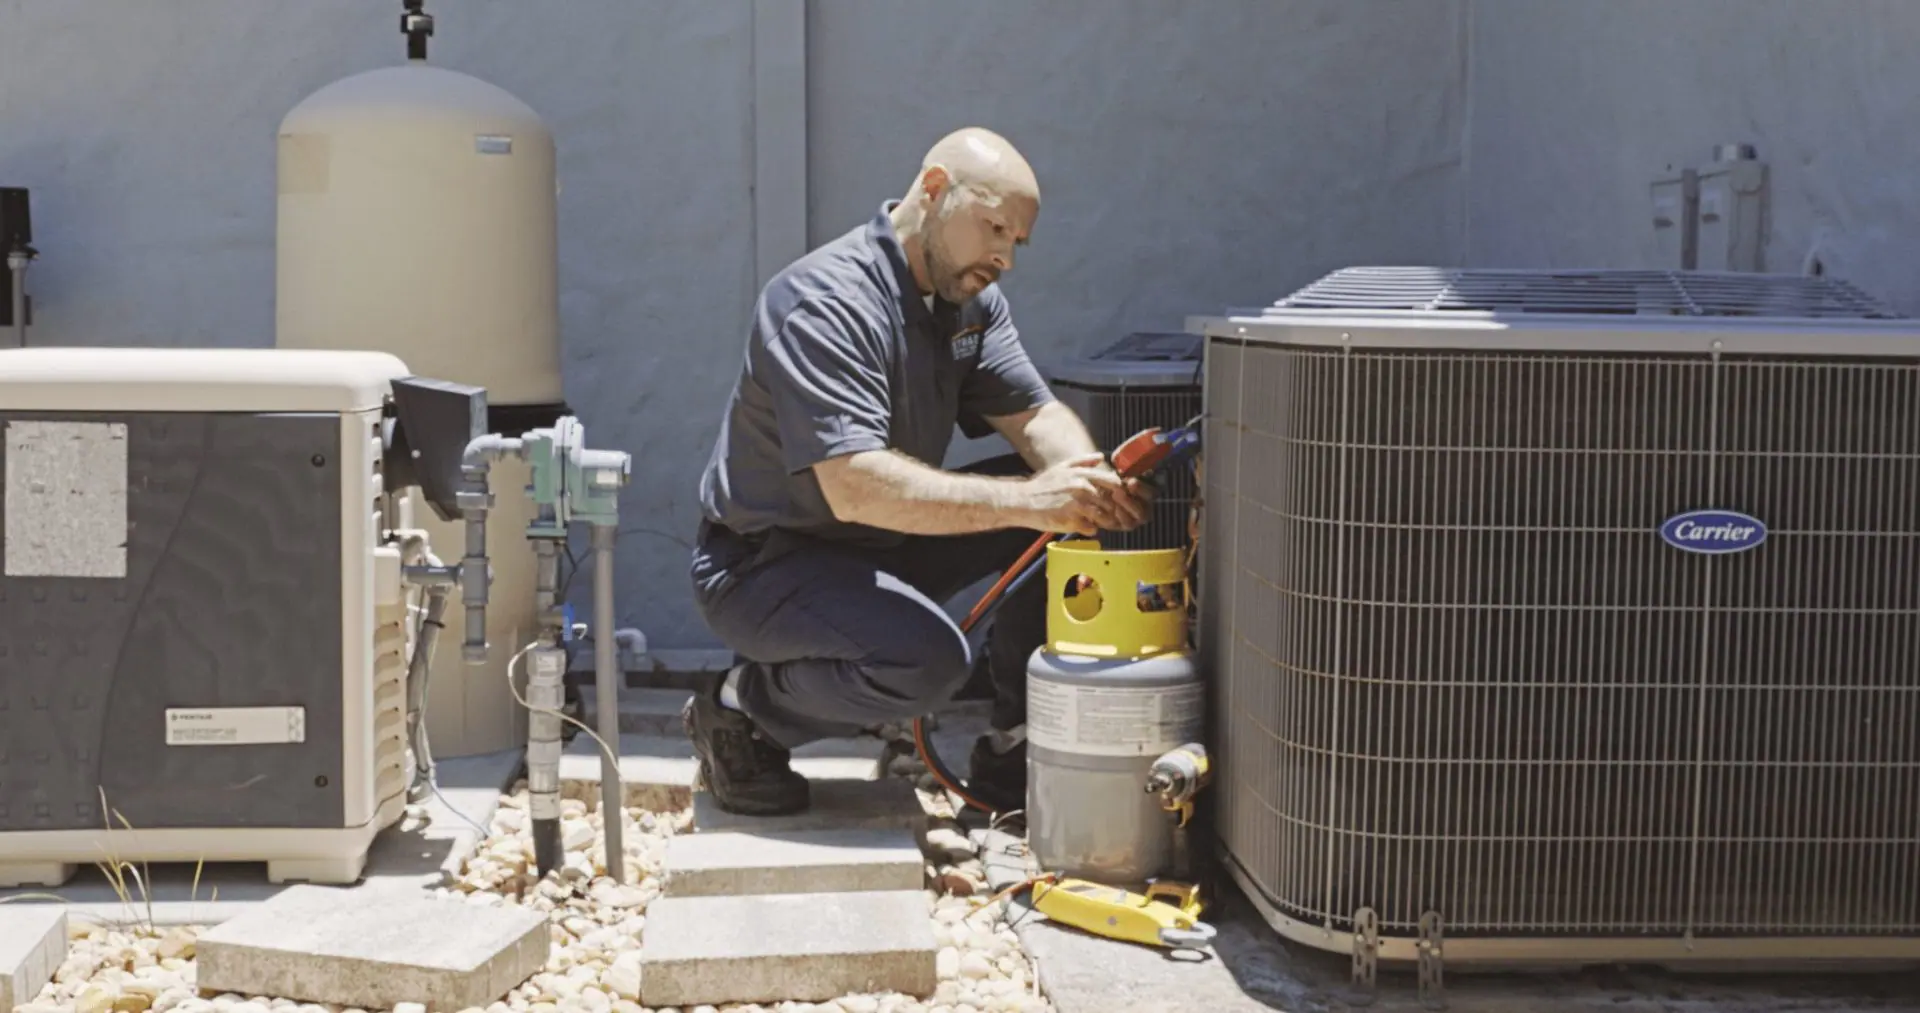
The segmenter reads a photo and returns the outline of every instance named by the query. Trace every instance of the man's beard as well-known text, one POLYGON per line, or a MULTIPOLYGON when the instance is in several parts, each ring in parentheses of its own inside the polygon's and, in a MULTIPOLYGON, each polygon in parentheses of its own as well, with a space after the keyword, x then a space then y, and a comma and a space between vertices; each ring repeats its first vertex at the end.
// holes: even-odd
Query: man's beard
POLYGON ((936 295, 946 302, 958 305, 966 301, 967 297, 962 288, 966 280, 967 269, 955 267, 936 251, 937 243, 929 239, 923 247, 923 267, 936 295))

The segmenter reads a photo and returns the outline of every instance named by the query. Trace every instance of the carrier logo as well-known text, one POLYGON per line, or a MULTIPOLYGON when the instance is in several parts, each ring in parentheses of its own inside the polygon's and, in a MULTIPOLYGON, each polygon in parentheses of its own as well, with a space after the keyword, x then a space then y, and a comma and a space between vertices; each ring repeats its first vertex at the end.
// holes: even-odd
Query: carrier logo
POLYGON ((1684 551, 1707 554, 1726 554, 1750 550, 1764 542, 1768 533, 1766 525, 1756 518, 1738 512, 1718 510, 1697 510, 1678 514, 1666 520, 1659 530, 1661 538, 1671 546, 1684 551))

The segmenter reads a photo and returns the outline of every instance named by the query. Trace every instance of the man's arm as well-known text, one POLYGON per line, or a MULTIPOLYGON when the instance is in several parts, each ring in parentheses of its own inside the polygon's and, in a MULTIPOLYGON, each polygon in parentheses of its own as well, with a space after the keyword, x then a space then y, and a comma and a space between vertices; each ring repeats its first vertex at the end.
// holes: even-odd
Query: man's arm
POLYGON ((831 300, 810 300, 792 310, 756 351, 755 363, 770 394, 782 445, 783 463, 792 474, 810 469, 836 519, 916 534, 961 534, 1020 526, 1049 530, 1085 530, 1087 515, 1099 507, 1099 476, 1062 468, 1041 482, 945 473, 889 449, 890 397, 884 339, 859 313, 831 300))
POLYGON ((828 503, 838 519, 911 534, 938 535, 968 534, 1017 526, 1034 526, 1031 491, 1020 480, 954 473, 932 468, 894 450, 878 450, 833 457, 813 467, 828 503))
POLYGON ((1034 471, 1040 471, 1061 462, 1100 452, 1084 423, 1070 407, 1056 400, 1011 415, 987 416, 987 420, 1015 449, 1034 471))
POLYGON ((1059 402, 1025 351, 1003 292, 992 286, 979 297, 984 311, 981 359, 962 386, 962 431, 976 438, 990 431, 1000 433, 1035 472, 1099 451, 1082 420, 1070 408, 1059 402))

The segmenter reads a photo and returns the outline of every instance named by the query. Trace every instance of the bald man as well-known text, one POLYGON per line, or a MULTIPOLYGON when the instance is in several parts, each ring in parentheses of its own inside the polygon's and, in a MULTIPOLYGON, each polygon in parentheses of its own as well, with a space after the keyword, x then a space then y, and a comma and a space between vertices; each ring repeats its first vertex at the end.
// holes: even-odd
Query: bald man
MULTIPOLYGON (((745 359, 699 488, 704 516, 691 566, 696 598, 710 628, 744 661, 693 697, 682 716, 708 788, 719 807, 740 814, 777 815, 808 807, 809 785, 791 767, 790 750, 817 739, 848 736, 936 711, 969 680, 971 647, 941 605, 960 591, 1010 565, 1039 532, 1130 530, 1146 520, 1147 489, 1114 476, 1081 420, 1052 394, 1024 350, 998 282, 1029 237, 1040 207, 1039 187, 1029 164, 1003 137, 970 127, 934 144, 904 199, 887 201, 871 220, 808 254, 769 280, 756 304, 745 359), (981 475, 941 469, 956 425, 971 438, 999 432, 1025 461, 1024 475, 981 475)), ((1036 579, 1004 602, 986 642, 994 690, 993 731, 974 743, 968 788, 1003 811, 1024 806, 1025 665, 1045 633, 1045 583, 1036 579)))

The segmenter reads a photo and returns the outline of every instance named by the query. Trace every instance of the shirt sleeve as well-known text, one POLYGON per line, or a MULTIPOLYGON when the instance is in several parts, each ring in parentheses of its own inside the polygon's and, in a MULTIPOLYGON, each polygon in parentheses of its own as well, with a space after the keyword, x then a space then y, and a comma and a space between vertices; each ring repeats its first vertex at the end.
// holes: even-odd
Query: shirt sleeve
POLYGON ((797 306, 765 340, 760 381, 771 397, 785 468, 796 474, 832 457, 889 447, 891 409, 886 358, 878 333, 860 315, 833 301, 810 300, 797 306))
POLYGON ((1055 400, 1055 396, 1025 350, 1013 321, 1007 301, 997 286, 991 286, 980 297, 985 316, 980 361, 962 383, 959 426, 968 438, 981 438, 994 432, 987 417, 1010 415, 1042 406, 1055 400))

